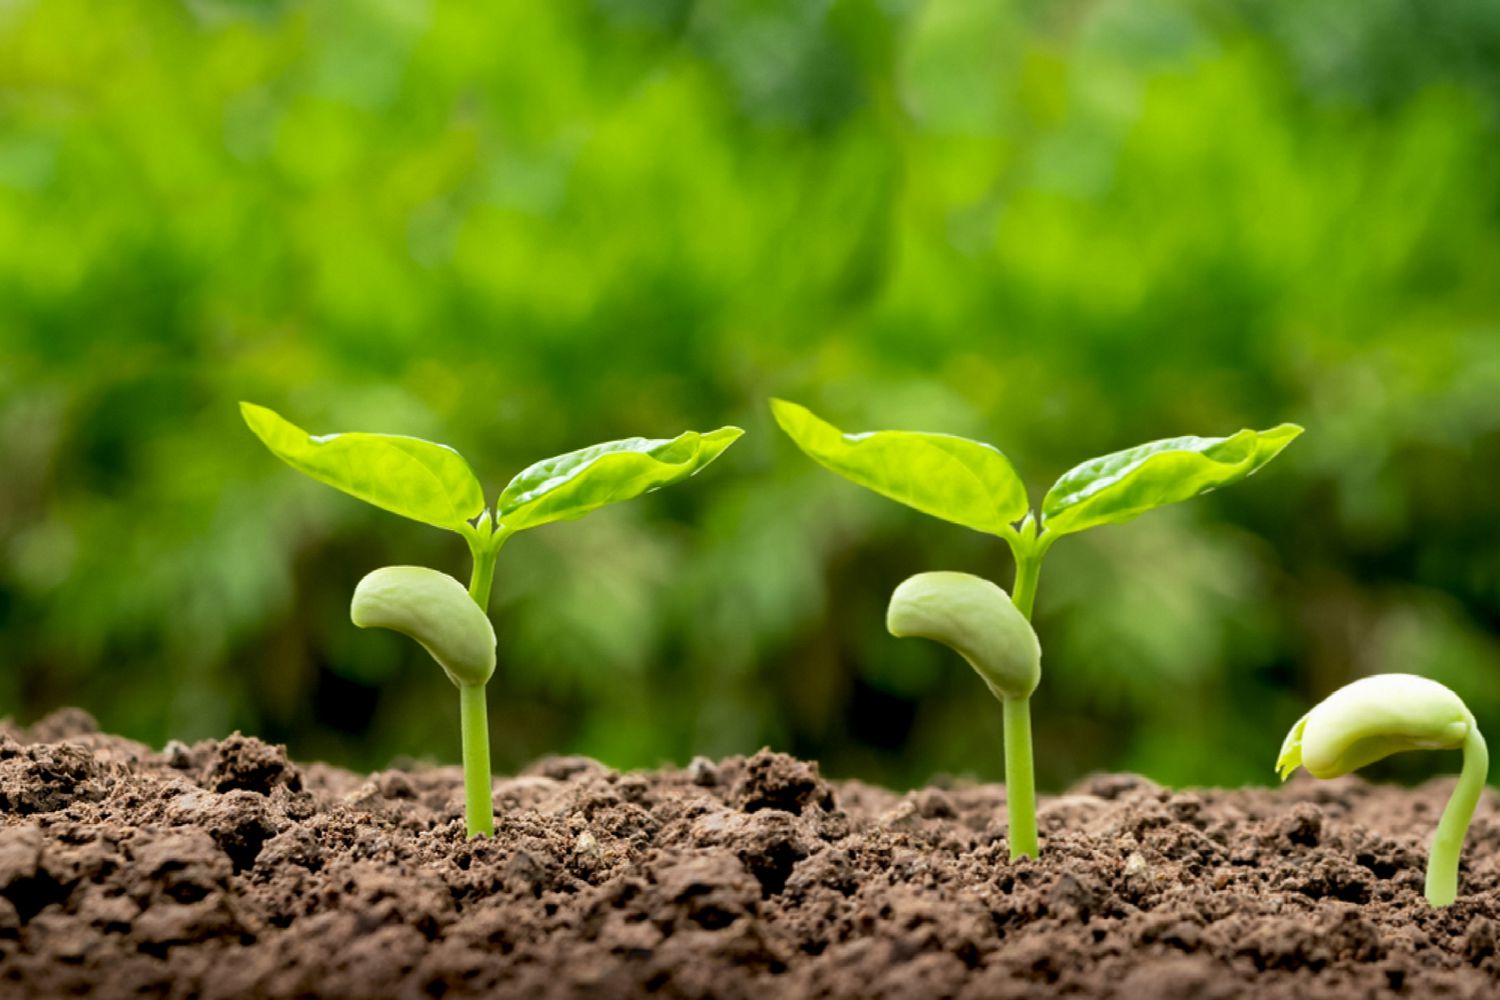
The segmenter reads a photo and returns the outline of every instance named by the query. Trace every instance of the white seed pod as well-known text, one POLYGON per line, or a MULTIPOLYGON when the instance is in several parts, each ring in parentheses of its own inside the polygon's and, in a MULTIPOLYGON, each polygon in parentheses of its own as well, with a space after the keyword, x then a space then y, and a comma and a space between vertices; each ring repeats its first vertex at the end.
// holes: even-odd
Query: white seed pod
POLYGON ((1004 590, 992 582, 968 573, 939 571, 918 574, 901 583, 891 597, 887 617, 888 631, 898 637, 924 637, 943 643, 962 655, 999 699, 1029 697, 1039 684, 1041 648, 1035 631, 1004 590))
POLYGON ((1475 720, 1459 697, 1445 686, 1427 678, 1406 674, 1380 674, 1359 679, 1337 690, 1300 719, 1288 734, 1276 763, 1283 780, 1300 765, 1320 779, 1342 776, 1397 752, 1421 749, 1454 749, 1462 746, 1475 720))
POLYGON ((381 627, 398 631, 418 641, 440 665, 457 686, 481 685, 489 680, 496 666, 496 637, 491 622, 456 578, 426 567, 396 566, 380 568, 366 575, 356 587, 351 604, 351 621, 360 628, 381 627))

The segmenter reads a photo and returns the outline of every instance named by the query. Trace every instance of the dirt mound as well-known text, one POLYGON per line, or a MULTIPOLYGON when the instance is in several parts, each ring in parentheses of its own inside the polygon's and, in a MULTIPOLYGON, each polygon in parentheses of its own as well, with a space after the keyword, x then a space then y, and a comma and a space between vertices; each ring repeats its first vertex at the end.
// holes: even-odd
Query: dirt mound
POLYGON ((454 767, 380 772, 364 778, 322 765, 295 765, 281 749, 244 736, 155 750, 99 732, 84 713, 69 710, 26 730, 0 723, 0 995, 437 997, 466 995, 736 997, 1207 997, 1490 996, 1496 991, 1500 826, 1487 799, 1471 831, 1457 904, 1433 911, 1421 896, 1426 843, 1452 783, 1407 790, 1303 779, 1281 790, 1170 792, 1134 775, 1098 776, 1041 805, 1042 860, 1008 862, 1001 786, 930 788, 900 795, 854 782, 824 781, 815 765, 770 752, 654 773, 618 773, 586 758, 546 758, 518 777, 496 780, 496 837, 464 839, 459 772, 454 767))

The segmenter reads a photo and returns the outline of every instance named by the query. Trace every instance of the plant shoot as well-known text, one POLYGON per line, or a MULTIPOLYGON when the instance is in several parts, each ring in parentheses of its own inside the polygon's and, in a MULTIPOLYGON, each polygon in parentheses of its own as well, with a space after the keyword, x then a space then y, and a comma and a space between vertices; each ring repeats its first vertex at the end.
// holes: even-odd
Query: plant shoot
POLYGON ((1284 782, 1300 765, 1319 780, 1343 776, 1397 752, 1424 749, 1462 749, 1463 761, 1460 777, 1436 829, 1430 849, 1424 895, 1435 908, 1451 904, 1457 896, 1458 866, 1465 836, 1487 779, 1488 749, 1471 712, 1454 692, 1436 681, 1408 674, 1384 674, 1361 678, 1337 690, 1301 718, 1288 733, 1275 765, 1284 782))
POLYGON ((999 647, 973 645, 985 632, 976 620, 990 615, 1003 622, 1011 611, 1030 622, 1043 558, 1057 538, 1098 526, 1126 522, 1144 513, 1253 476, 1303 430, 1287 423, 1265 431, 1243 430, 1224 438, 1180 437, 1153 442, 1085 461, 1063 475, 1045 494, 1039 511, 1033 511, 1025 486, 1009 459, 993 445, 947 434, 903 431, 846 434, 798 404, 772 399, 771 408, 780 427, 816 462, 861 486, 927 514, 1006 540, 1017 566, 1011 594, 995 586, 994 594, 948 580, 942 584, 930 580, 910 592, 903 589, 923 577, 906 582, 893 596, 888 619, 895 634, 931 635, 960 651, 991 686, 1004 705, 1007 789, 1011 858, 1037 854, 1029 701, 1032 688, 1010 694, 986 671, 1026 646, 1013 626, 998 624, 993 636, 999 647), (905 628, 916 598, 925 621, 947 622, 945 636, 905 628), (1013 646, 1014 650, 993 661, 975 654, 1013 646))
POLYGON ((487 613, 496 560, 505 541, 516 532, 556 521, 575 519, 611 503, 627 500, 693 476, 727 449, 743 432, 737 427, 724 427, 708 433, 689 431, 671 439, 632 438, 604 443, 537 462, 509 481, 492 508, 468 463, 453 448, 416 438, 386 434, 349 433, 312 436, 265 407, 241 402, 241 412, 248 426, 273 454, 300 472, 387 511, 462 535, 473 559, 469 586, 437 570, 408 566, 385 567, 369 573, 355 589, 350 616, 358 627, 383 627, 404 633, 422 645, 459 689, 467 829, 470 836, 494 833, 485 686, 496 666, 496 637, 487 613))
POLYGON ((1005 720, 1005 762, 1012 860, 1023 855, 1038 856, 1038 846, 1029 713, 1025 709, 1040 680, 1041 645, 1031 624, 1016 608, 1007 593, 996 584, 972 574, 940 571, 917 574, 896 587, 887 611, 887 629, 893 636, 930 638, 950 647, 967 661, 1002 704, 1005 720))

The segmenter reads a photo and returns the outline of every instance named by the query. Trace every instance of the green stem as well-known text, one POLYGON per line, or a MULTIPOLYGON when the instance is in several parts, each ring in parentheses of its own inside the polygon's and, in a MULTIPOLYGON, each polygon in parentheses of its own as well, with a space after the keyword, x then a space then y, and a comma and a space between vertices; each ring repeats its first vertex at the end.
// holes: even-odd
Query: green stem
MULTIPOLYGON (((468 539, 473 562, 469 594, 488 615, 488 608, 498 554, 511 532, 503 527, 488 533, 482 533, 468 539)), ((481 532, 485 530, 486 521, 481 521, 481 532)))
MULTIPOLYGON (((493 805, 487 709, 484 685, 460 685, 461 733, 467 831, 469 836, 493 835, 493 805)), ((467 536, 474 562, 468 594, 487 615, 498 553, 511 532, 502 527, 492 529, 486 513, 473 533, 467 536)))
POLYGON ((1442 815, 1431 846, 1426 877, 1425 896, 1434 907, 1446 906, 1456 899, 1459 861, 1466 832, 1485 785, 1488 769, 1487 746, 1476 724, 1470 719, 1468 732, 1463 743, 1463 766, 1458 782, 1442 815))
POLYGON ((1011 861, 1023 856, 1039 857, 1029 703, 1029 698, 1007 698, 1003 700, 1006 786, 1011 861))
POLYGON ((469 593, 479 607, 487 612, 493 581, 497 552, 484 550, 475 553, 473 570, 469 587, 469 593))
POLYGON ((484 685, 460 685, 461 726, 467 832, 470 837, 480 835, 493 836, 494 830, 487 710, 484 685))
MULTIPOLYGON (((1010 854, 1012 861, 1023 856, 1039 857, 1029 697, 1024 699, 1003 699, 1005 765, 1009 822, 1010 854)), ((1035 533, 1034 521, 1028 520, 1012 547, 1016 562, 1016 573, 1011 600, 1026 619, 1031 619, 1042 560, 1053 538, 1044 532, 1039 538, 1035 533)))
POLYGON ((1032 615, 1041 562, 1045 549, 1034 544, 1024 544, 1016 548, 1016 574, 1013 589, 1012 600, 1017 609, 1030 621, 1032 615))

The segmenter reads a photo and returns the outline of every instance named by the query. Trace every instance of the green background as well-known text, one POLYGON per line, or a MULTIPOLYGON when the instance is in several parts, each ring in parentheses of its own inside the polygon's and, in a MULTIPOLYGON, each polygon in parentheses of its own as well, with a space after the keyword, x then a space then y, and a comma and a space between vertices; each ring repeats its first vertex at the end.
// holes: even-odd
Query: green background
MULTIPOLYGON (((467 576, 464 543, 309 482, 271 458, 239 421, 237 399, 266 403, 312 431, 385 430, 450 442, 467 456, 492 496, 531 460, 609 438, 739 423, 748 435, 697 479, 586 518, 517 535, 501 555, 494 606, 502 663, 490 690, 496 768, 510 771, 543 752, 584 752, 624 767, 774 747, 821 760, 827 773, 905 785, 945 772, 1000 776, 999 709, 963 664, 934 645, 888 637, 883 606, 895 583, 924 568, 968 569, 1011 583, 1004 543, 900 508, 820 470, 773 427, 765 399, 800 400, 843 427, 942 430, 992 441, 1010 454, 1037 499, 1055 476, 1086 457, 1154 438, 1299 421, 1309 432, 1255 479, 1189 503, 1059 542, 1044 565, 1037 609, 1045 672, 1034 706, 1040 784, 1054 790, 1092 769, 1137 769, 1168 783, 1267 781, 1283 732, 1312 701, 1362 672, 1417 671, 1448 683, 1500 734, 1500 6, 1492 2, 993 2, 669 0, 522 3, 11 0, 0 4, 0 711, 28 719, 64 703, 85 706, 108 728, 159 744, 246 729, 311 756, 369 768, 402 754, 457 759, 457 698, 439 670, 406 639, 348 624, 349 592, 369 568, 418 562, 467 576)), ((1416 754, 1407 776, 1453 766, 1416 754)))

